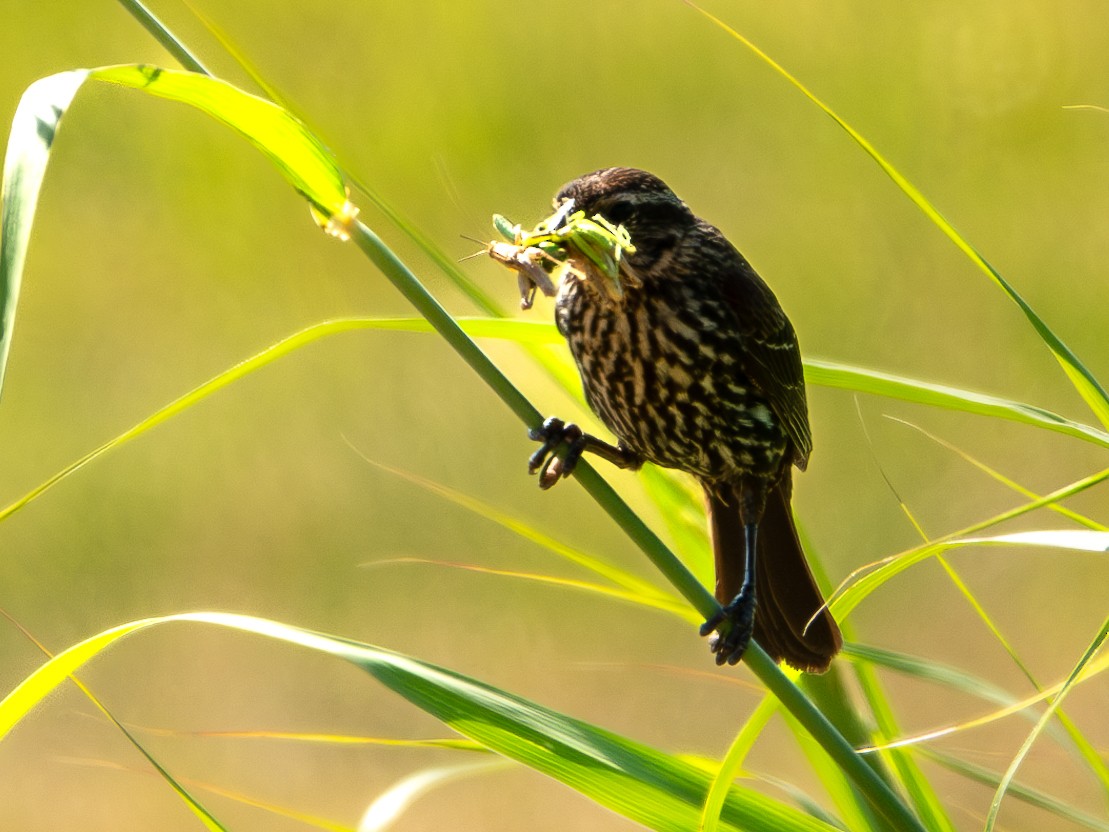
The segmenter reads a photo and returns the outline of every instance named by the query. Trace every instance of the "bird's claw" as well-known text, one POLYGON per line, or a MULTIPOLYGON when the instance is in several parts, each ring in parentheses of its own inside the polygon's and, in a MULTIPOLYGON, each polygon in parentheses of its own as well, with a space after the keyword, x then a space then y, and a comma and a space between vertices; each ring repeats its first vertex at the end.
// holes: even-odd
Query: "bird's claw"
POLYGON ((706 621, 700 628, 700 636, 716 633, 709 642, 710 650, 715 654, 716 665, 735 665, 740 661, 746 650, 752 637, 755 615, 755 595, 750 592, 741 592, 735 599, 706 621))
POLYGON ((541 427, 529 430, 528 435, 530 440, 541 442, 541 446, 530 456, 528 464, 529 474, 539 474, 539 484, 542 489, 547 489, 553 486, 560 478, 568 476, 572 473, 586 446, 585 435, 579 427, 573 424, 568 424, 555 417, 550 417, 544 421, 541 427), (567 445, 566 451, 560 456, 556 455, 556 450, 563 444, 567 445))

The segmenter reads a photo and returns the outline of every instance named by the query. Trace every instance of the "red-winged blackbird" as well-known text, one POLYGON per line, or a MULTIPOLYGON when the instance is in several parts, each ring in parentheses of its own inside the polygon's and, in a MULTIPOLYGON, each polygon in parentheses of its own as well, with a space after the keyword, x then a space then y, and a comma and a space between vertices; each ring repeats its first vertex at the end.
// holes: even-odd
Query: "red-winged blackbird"
POLYGON ((770 289, 718 229, 695 216, 660 179, 644 171, 616 167, 589 173, 563 186, 554 202, 626 226, 635 249, 627 258, 628 273, 639 279, 626 281, 622 293, 605 292, 600 274, 566 272, 556 296, 556 321, 578 365, 588 403, 620 441, 615 447, 551 417, 530 438, 544 443, 530 460, 531 472, 542 471, 540 483, 546 488, 571 471, 583 451, 595 452, 621 467, 636 469, 646 460, 695 475, 706 494, 716 570, 715 595, 724 610, 701 627, 702 636, 720 630, 712 646, 718 664, 738 662, 752 636, 773 658, 803 670, 823 671, 841 646, 841 636, 808 567, 794 527, 790 507, 792 464, 804 469, 812 447, 800 354, 794 329, 770 289), (569 448, 560 460, 553 455, 564 442, 569 448))

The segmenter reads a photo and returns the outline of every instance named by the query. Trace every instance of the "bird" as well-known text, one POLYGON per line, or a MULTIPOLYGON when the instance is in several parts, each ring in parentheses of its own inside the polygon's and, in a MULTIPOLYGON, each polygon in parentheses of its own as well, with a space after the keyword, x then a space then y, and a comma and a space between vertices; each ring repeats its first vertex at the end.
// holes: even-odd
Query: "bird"
POLYGON ((579 370, 586 402, 618 440, 614 445, 554 416, 528 432, 540 445, 528 461, 544 489, 570 474, 583 453, 594 453, 621 468, 638 470, 646 461, 693 475, 704 491, 715 569, 715 597, 722 607, 700 627, 719 665, 738 663, 752 638, 774 659, 802 671, 824 672, 842 645, 842 637, 806 561, 791 512, 792 468, 805 469, 812 447, 801 356, 795 330, 770 288, 718 228, 699 218, 659 177, 632 167, 608 167, 580 176, 560 188, 553 205, 563 218, 573 211, 626 228, 632 245, 623 254, 625 279, 616 293, 585 257, 561 271, 555 299, 555 320, 579 370))

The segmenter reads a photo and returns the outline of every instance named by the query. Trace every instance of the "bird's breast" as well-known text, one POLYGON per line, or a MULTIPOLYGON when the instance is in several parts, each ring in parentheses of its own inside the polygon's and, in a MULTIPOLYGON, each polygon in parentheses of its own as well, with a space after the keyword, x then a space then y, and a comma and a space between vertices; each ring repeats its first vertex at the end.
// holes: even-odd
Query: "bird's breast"
POLYGON ((646 282, 642 288, 627 292, 619 304, 601 296, 582 281, 571 276, 563 279, 556 300, 556 323, 567 340, 580 372, 587 401, 609 428, 628 446, 660 465, 685 470, 707 479, 727 478, 746 471, 778 470, 785 443, 784 435, 763 397, 750 384, 740 368, 742 345, 735 317, 722 298, 704 286, 676 281, 646 282))

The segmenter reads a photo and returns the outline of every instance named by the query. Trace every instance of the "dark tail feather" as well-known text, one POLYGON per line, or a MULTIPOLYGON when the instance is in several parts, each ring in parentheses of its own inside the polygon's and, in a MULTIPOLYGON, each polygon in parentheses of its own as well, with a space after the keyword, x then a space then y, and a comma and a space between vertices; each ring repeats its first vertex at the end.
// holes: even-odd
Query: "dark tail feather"
MULTIPOLYGON (((791 477, 788 468, 781 482, 768 493, 766 509, 758 527, 758 558, 756 570, 757 607, 753 638, 777 661, 783 661, 800 670, 822 673, 842 646, 842 638, 834 619, 826 609, 812 618, 825 603, 806 561, 794 525, 790 508, 791 477)), ((710 524, 716 565, 716 598, 723 604, 730 602, 738 592, 744 576, 744 535, 737 493, 719 485, 708 491, 710 524), (723 495, 712 492, 717 489, 727 492, 723 495)))

